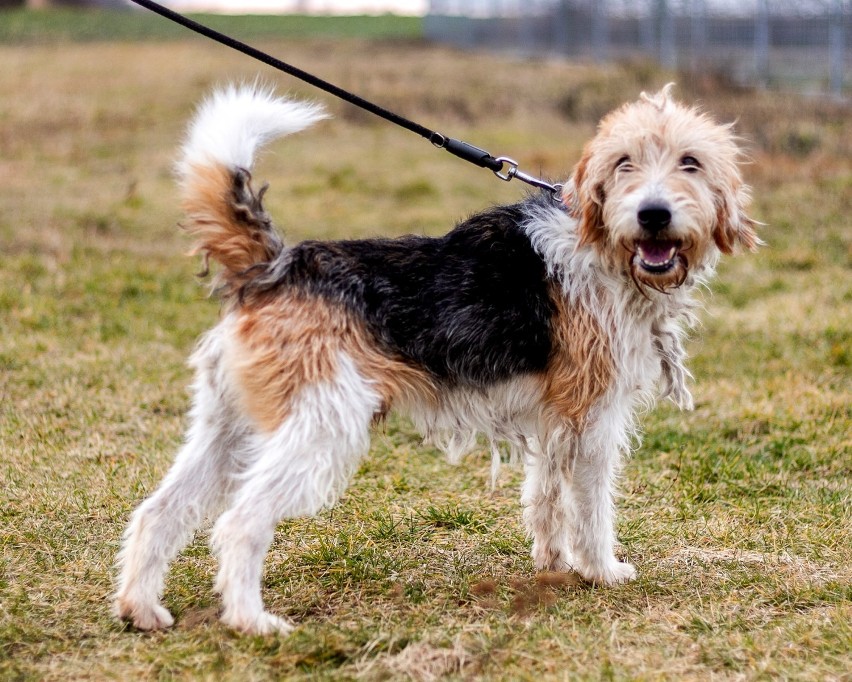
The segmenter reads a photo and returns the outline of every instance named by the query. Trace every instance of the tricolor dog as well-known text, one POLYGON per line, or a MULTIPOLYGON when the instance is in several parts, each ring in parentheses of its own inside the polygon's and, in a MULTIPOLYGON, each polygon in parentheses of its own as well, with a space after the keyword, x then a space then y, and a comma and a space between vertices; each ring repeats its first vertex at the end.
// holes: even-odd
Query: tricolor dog
POLYGON ((118 616, 145 630, 169 627, 174 619, 160 601, 168 565, 206 517, 214 520, 211 542, 219 563, 216 587, 222 598, 222 621, 248 633, 287 632, 293 625, 263 608, 261 585, 264 558, 280 519, 314 514, 335 502, 369 449, 371 424, 394 409, 410 416, 421 431, 455 457, 474 445, 477 432, 522 454, 526 473, 522 500, 536 569, 576 572, 589 582, 606 586, 634 578, 635 568, 615 557, 614 483, 637 430, 636 409, 664 396, 686 410, 692 407, 682 339, 695 320, 694 290, 709 280, 721 255, 760 244, 746 210, 749 194, 740 173, 741 153, 730 127, 673 100, 669 87, 624 106, 604 118, 558 198, 547 192, 475 215, 443 236, 284 243, 250 182, 256 150, 276 136, 293 133, 324 117, 320 107, 276 97, 269 91, 248 87, 223 89, 204 103, 191 124, 178 167, 187 232, 195 239, 197 252, 218 264, 215 285, 224 307, 220 322, 201 339, 191 361, 196 373, 191 421, 185 443, 161 485, 133 514, 121 547, 115 608, 118 616))

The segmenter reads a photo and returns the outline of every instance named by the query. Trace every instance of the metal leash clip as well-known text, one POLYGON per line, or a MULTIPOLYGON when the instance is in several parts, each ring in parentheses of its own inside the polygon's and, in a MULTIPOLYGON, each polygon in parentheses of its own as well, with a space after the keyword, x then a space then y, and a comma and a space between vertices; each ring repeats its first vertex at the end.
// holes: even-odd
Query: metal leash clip
POLYGON ((529 185, 550 191, 556 200, 562 189, 562 184, 551 184, 541 179, 527 174, 519 170, 518 162, 508 157, 497 157, 496 161, 502 164, 500 170, 493 170, 494 174, 500 179, 508 182, 515 178, 529 185))

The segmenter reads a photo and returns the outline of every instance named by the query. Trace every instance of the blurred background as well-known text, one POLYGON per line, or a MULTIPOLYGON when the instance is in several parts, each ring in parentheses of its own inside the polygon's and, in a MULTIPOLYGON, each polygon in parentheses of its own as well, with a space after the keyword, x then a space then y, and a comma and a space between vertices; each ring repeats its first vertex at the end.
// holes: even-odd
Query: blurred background
MULTIPOLYGON (((388 13, 423 17, 422 29, 424 38, 465 48, 506 51, 526 55, 559 55, 592 59, 598 62, 621 59, 649 58, 668 68, 722 75, 736 85, 791 89, 800 92, 827 92, 839 97, 849 93, 851 53, 846 47, 852 28, 851 0, 192 0, 167 0, 164 4, 179 11, 235 13, 358 14, 388 13)), ((0 7, 44 8, 51 6, 128 8, 129 0, 0 0, 0 7)))

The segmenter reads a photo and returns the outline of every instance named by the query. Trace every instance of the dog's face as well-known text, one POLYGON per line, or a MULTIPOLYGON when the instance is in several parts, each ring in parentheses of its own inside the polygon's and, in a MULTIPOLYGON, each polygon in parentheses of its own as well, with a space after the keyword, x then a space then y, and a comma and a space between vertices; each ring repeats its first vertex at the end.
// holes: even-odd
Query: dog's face
POLYGON ((662 291, 682 285, 691 269, 716 256, 714 246, 723 253, 731 253, 737 244, 752 250, 760 243, 745 210, 749 196, 739 171, 740 151, 729 126, 716 124, 708 116, 671 100, 668 86, 659 93, 620 108, 603 119, 595 138, 587 145, 564 194, 566 202, 579 223, 580 244, 593 246, 605 262, 630 276, 637 285, 662 291))

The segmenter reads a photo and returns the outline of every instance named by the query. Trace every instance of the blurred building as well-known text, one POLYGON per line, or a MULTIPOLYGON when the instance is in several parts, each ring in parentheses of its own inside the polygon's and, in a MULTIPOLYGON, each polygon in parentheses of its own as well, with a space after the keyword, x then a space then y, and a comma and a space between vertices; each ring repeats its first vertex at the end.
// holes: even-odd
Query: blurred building
POLYGON ((739 83, 817 92, 830 91, 839 96, 849 92, 852 72, 852 51, 846 48, 852 29, 852 0, 432 0, 423 27, 428 39, 473 49, 506 50, 523 54, 551 54, 598 61, 650 58, 673 70, 713 73, 739 83))

